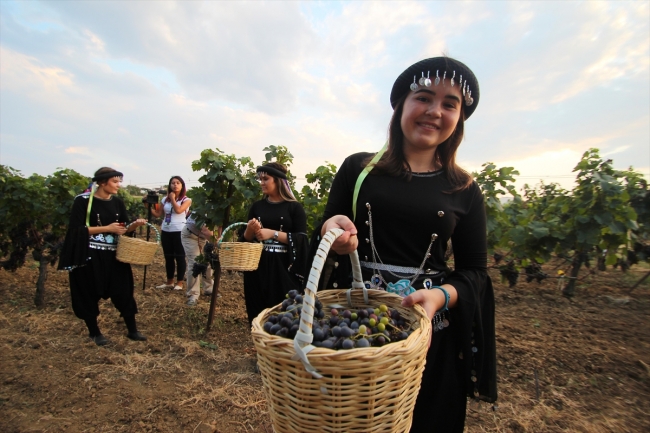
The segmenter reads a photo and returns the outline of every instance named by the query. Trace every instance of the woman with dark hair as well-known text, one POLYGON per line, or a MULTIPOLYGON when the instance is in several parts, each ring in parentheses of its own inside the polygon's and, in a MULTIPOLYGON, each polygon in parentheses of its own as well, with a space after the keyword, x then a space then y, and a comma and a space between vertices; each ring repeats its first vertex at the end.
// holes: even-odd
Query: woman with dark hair
POLYGON ((487 271, 486 217, 482 192, 468 173, 456 164, 456 152, 463 138, 464 123, 473 113, 479 101, 479 84, 473 72, 462 63, 447 56, 422 60, 409 67, 396 79, 389 99, 394 110, 386 145, 378 154, 360 153, 349 156, 343 163, 333 181, 322 224, 314 233, 312 256, 322 236, 331 228, 342 228, 345 232, 332 244, 331 269, 324 269, 321 275, 331 275, 327 282, 323 277, 319 287, 351 287, 350 263, 346 255, 357 249, 366 286, 403 295, 403 306, 421 304, 431 319, 434 332, 429 349, 421 387, 415 407, 411 432, 462 433, 464 428, 467 397, 492 402, 496 400, 496 363, 493 290, 487 271), (453 269, 444 259, 450 238, 454 256, 453 269))
POLYGON ((186 188, 185 183, 180 176, 172 176, 168 185, 168 194, 162 199, 162 207, 156 206, 152 208, 152 214, 157 217, 164 217, 161 227, 161 242, 165 259, 165 265, 167 281, 163 284, 155 287, 159 289, 166 289, 183 290, 185 283, 186 261, 185 251, 182 243, 181 234, 186 222, 186 218, 191 204, 191 199, 186 196, 186 188), (174 274, 176 270, 176 282, 174 285, 174 274))
POLYGON ((124 202, 116 196, 122 182, 123 174, 109 167, 103 167, 96 172, 92 180, 95 184, 91 191, 78 195, 74 200, 67 233, 58 266, 58 270, 68 270, 73 310, 76 316, 84 320, 89 331, 89 337, 99 346, 109 343, 98 327, 99 300, 110 298, 113 304, 120 312, 128 329, 127 338, 138 341, 143 341, 147 338, 138 331, 134 315, 138 312, 134 295, 134 284, 132 270, 129 264, 116 261, 117 236, 132 233, 134 229, 146 223, 146 219, 137 219, 125 228, 129 220, 124 202))
POLYGON ((308 239, 306 233, 306 215, 301 204, 296 201, 287 179, 287 168, 278 162, 270 162, 257 168, 257 176, 265 198, 254 203, 249 210, 248 221, 242 240, 249 242, 262 242, 264 246, 257 271, 244 272, 244 290, 246 307, 249 323, 263 310, 281 303, 289 290, 303 291, 308 249, 308 239))

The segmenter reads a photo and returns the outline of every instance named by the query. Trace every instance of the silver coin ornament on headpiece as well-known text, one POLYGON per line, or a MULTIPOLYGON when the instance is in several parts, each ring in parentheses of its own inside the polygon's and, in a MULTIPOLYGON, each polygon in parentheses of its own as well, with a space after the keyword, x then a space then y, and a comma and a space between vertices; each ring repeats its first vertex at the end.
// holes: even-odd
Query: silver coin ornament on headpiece
MULTIPOLYGON (((410 90, 414 91, 421 87, 432 87, 432 82, 430 78, 430 71, 427 71, 427 77, 424 77, 424 70, 422 76, 418 81, 415 75, 413 82, 410 86, 410 90)), ((471 106, 474 102, 467 81, 464 82, 461 74, 458 85, 462 87, 461 88, 464 100, 467 106, 471 106)), ((440 83, 439 70, 436 70, 436 78, 433 85, 437 87, 440 83)), ((454 69, 450 82, 451 86, 455 87, 455 80, 456 72, 454 69)), ((445 84, 447 71, 444 71, 442 81, 443 87, 445 84)))

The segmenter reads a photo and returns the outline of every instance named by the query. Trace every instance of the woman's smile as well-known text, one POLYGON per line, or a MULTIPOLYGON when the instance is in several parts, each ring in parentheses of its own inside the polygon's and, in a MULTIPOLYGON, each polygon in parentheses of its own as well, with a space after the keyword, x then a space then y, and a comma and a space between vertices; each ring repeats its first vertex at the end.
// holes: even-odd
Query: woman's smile
POLYGON ((422 88, 410 93, 405 100, 401 120, 401 125, 404 136, 404 143, 406 147, 413 146, 420 148, 435 148, 450 137, 455 129, 462 112, 460 87, 446 85, 433 88, 422 88))

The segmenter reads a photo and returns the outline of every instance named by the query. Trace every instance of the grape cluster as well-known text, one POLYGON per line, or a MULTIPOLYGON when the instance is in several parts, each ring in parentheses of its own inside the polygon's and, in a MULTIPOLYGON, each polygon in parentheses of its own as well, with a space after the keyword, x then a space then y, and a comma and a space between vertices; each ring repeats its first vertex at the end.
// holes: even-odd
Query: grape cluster
POLYGON ((200 273, 205 279, 208 266, 212 264, 216 261, 218 261, 218 253, 215 253, 214 244, 207 241, 203 248, 201 255, 197 256, 193 265, 192 270, 192 275, 195 279, 200 273))
POLYGON ((539 283, 548 277, 547 273, 542 272, 542 269, 540 265, 536 263, 531 263, 530 265, 525 267, 526 282, 531 282, 535 280, 539 283))
MULTIPOLYGON (((375 346, 379 347, 389 343, 404 340, 412 333, 409 323, 396 309, 390 309, 385 305, 381 305, 377 308, 346 309, 341 311, 335 308, 331 308, 325 311, 321 302, 316 299, 312 330, 314 346, 337 350, 375 346)), ((303 297, 295 290, 290 290, 282 304, 280 312, 272 313, 264 324, 263 329, 270 334, 293 339, 299 328, 300 316, 302 309, 303 297)))
POLYGON ((509 285, 511 288, 515 286, 517 282, 519 276, 519 272, 515 268, 514 262, 510 261, 507 265, 503 265, 499 267, 503 282, 508 281, 509 285))

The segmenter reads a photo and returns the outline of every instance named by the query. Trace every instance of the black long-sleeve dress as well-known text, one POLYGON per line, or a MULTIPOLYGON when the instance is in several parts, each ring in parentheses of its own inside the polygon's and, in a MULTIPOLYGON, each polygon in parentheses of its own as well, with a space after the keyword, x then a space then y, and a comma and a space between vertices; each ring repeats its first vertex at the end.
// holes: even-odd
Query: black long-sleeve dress
POLYGON ((255 218, 261 222, 263 228, 275 230, 287 233, 289 241, 288 245, 274 241, 265 243, 257 270, 244 273, 244 286, 245 300, 248 318, 250 323, 263 310, 281 303, 289 290, 296 290, 303 291, 305 274, 307 268, 308 240, 306 232, 306 216, 301 203, 285 201, 276 203, 264 199, 254 203, 249 210, 248 220, 255 218))
MULTIPOLYGON (((68 270, 73 310, 76 316, 84 320, 91 320, 99 316, 98 299, 110 299, 123 317, 134 316, 138 311, 134 295, 134 284, 131 266, 116 259, 117 235, 110 233, 102 233, 90 236, 86 223, 86 216, 90 193, 84 193, 75 198, 72 208, 68 230, 58 266, 58 270, 68 270)), ((128 223, 129 219, 123 201, 114 195, 108 200, 93 197, 89 218, 90 227, 105 226, 115 222, 128 223)))
MULTIPOLYGON (((443 170, 429 173, 414 173, 410 181, 405 178, 370 174, 365 178, 358 195, 355 225, 358 231, 358 249, 364 280, 374 285, 372 276, 379 271, 385 282, 393 283, 407 276, 396 271, 395 266, 418 269, 422 263, 433 234, 437 235, 431 249, 431 253, 413 287, 421 290, 425 280, 429 279, 433 285, 452 284, 458 292, 458 302, 449 312, 449 326, 433 335, 420 390, 415 407, 411 432, 463 432, 467 396, 492 402, 496 400, 496 363, 493 290, 487 271, 486 218, 482 193, 476 183, 459 192, 445 193, 452 189, 443 170), (452 242, 454 262, 453 270, 447 266, 445 255, 449 238, 452 242), (373 239, 379 259, 373 259, 370 237, 370 223, 373 229, 373 239)), ((323 221, 339 213, 353 219, 352 206, 355 183, 363 168, 363 164, 372 154, 360 153, 347 158, 334 178, 323 221)), ((334 255, 328 261, 335 265, 323 270, 322 275, 329 275, 328 281, 321 280, 319 287, 351 288, 351 271, 349 258, 334 255)), ((320 227, 314 231, 310 256, 314 254, 320 239, 320 227)))

